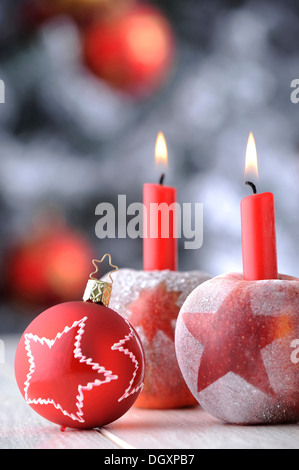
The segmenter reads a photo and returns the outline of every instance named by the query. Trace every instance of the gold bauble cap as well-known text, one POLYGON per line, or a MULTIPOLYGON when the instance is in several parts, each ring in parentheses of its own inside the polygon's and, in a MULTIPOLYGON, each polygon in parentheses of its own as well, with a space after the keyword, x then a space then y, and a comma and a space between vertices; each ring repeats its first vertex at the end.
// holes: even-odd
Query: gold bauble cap
POLYGON ((117 271, 118 267, 113 265, 111 259, 111 254, 105 254, 101 260, 93 260, 92 263, 96 270, 90 274, 90 278, 88 281, 83 297, 83 301, 87 302, 90 301, 94 303, 102 304, 107 307, 109 306, 111 296, 113 281, 111 274, 117 271), (98 264, 102 263, 107 256, 109 260, 109 264, 113 269, 109 274, 109 276, 111 283, 99 280, 93 276, 98 273, 98 264))

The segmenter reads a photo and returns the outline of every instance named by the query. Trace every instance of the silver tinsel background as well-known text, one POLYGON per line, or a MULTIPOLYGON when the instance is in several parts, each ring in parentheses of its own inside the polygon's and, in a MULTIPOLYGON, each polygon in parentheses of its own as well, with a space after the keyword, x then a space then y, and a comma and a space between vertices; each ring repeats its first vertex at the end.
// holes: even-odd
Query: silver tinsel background
MULTIPOLYGON (((57 18, 43 25, 29 41, 21 41, 18 35, 16 11, 21 1, 0 0, 0 76, 6 83, 6 105, 0 105, 0 138, 1 252, 5 251, 11 238, 27 233, 34 213, 50 206, 59 207, 70 225, 84 232, 99 254, 112 253, 114 262, 121 267, 142 269, 142 240, 98 240, 95 234, 95 207, 101 202, 117 203, 117 194, 127 194, 128 203, 142 200, 142 185, 158 178, 153 162, 156 134, 162 129, 168 142, 170 167, 167 177, 168 185, 177 186, 179 202, 202 202, 204 206, 204 245, 199 251, 183 250, 183 239, 180 243, 180 270, 200 269, 213 275, 242 269, 240 221, 240 200, 251 192, 244 185, 245 148, 249 132, 253 131, 257 144, 260 172, 259 191, 270 191, 275 194, 276 206, 279 271, 299 277, 298 220, 299 188, 299 107, 290 102, 291 81, 299 76, 299 18, 297 1, 273 2, 262 0, 234 1, 182 0, 154 1, 168 17, 175 31, 177 52, 175 66, 169 82, 148 100, 136 100, 95 77, 82 65, 80 40, 77 28, 70 18, 57 18)), ((5 317, 3 313, 2 329, 5 329, 5 317)))

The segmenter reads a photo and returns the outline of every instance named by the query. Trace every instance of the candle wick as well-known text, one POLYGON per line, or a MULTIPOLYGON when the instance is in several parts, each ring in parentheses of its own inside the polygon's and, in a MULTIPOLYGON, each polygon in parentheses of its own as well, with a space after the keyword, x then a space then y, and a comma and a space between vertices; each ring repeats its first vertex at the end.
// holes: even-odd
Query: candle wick
POLYGON ((165 184, 164 183, 165 178, 165 174, 163 173, 161 176, 159 183, 161 185, 165 184))
POLYGON ((247 181, 246 180, 245 185, 249 185, 252 189, 253 190, 253 194, 257 194, 257 189, 255 184, 249 181, 247 181))

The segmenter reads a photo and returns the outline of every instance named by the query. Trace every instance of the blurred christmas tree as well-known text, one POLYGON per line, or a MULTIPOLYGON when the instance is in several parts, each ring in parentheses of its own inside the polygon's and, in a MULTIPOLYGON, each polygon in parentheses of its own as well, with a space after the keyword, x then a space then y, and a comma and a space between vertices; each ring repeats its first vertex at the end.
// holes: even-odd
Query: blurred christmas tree
POLYGON ((166 134, 170 156, 168 183, 178 187, 180 202, 204 202, 204 247, 196 253, 181 250, 180 269, 202 269, 214 275, 230 270, 241 270, 240 225, 239 202, 247 193, 243 186, 245 144, 250 131, 254 131, 260 157, 261 189, 275 192, 277 209, 278 243, 280 270, 297 276, 299 222, 297 218, 298 184, 298 110, 289 100, 291 80, 299 77, 298 66, 299 5, 297 1, 271 2, 259 0, 157 0, 153 1, 103 0, 2 0, 0 6, 0 77, 6 84, 6 104, 0 106, 0 132, 1 250, 6 250, 10 240, 29 233, 34 214, 49 204, 59 207, 69 225, 84 231, 97 252, 112 252, 119 266, 142 268, 142 242, 138 240, 98 240, 95 235, 95 207, 102 201, 116 203, 118 194, 127 194, 128 202, 142 201, 142 183, 157 179, 153 158, 156 134, 161 130, 166 134))

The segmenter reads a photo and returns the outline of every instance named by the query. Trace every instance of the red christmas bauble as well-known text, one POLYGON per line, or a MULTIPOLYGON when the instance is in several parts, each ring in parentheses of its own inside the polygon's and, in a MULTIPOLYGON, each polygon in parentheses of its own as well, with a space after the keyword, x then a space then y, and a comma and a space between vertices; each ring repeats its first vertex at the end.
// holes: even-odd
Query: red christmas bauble
POLYGON ((96 22, 86 31, 84 38, 84 53, 86 63, 93 73, 111 84, 134 94, 149 94, 157 89, 164 83, 168 76, 174 59, 174 36, 170 24, 163 14, 151 5, 136 5, 117 15, 113 15, 107 19, 96 22))
POLYGON ((299 421, 299 366, 292 361, 292 342, 299 337, 299 279, 280 275, 278 280, 244 281, 242 275, 233 273, 220 276, 201 285, 192 292, 181 308, 176 329, 176 353, 181 370, 190 390, 204 409, 215 417, 230 423, 243 424, 270 424, 299 421))
POLYGON ((119 314, 107 307, 89 302, 70 302, 55 306, 43 312, 28 326, 19 343, 15 359, 15 373, 18 386, 26 402, 41 416, 63 427, 86 429, 103 426, 116 420, 129 410, 142 390, 144 374, 144 356, 139 338, 132 326, 119 314))
POLYGON ((89 242, 84 236, 68 228, 54 228, 21 240, 8 250, 4 267, 5 289, 10 297, 19 301, 45 306, 60 302, 79 299, 74 297, 75 293, 83 291, 90 271, 90 259, 93 255, 93 251, 89 242))

